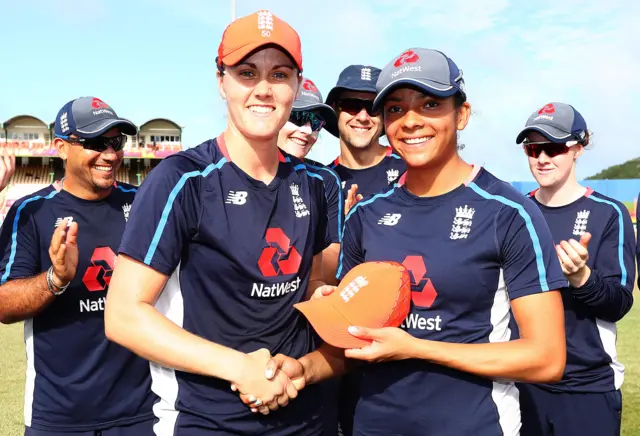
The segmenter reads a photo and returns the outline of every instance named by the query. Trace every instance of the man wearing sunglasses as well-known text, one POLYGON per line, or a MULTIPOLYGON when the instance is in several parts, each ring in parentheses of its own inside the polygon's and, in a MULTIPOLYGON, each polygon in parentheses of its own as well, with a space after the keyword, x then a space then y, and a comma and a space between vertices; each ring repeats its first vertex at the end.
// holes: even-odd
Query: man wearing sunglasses
POLYGON ((114 109, 98 98, 84 97, 68 102, 56 116, 54 144, 59 155, 65 162, 65 177, 60 181, 13 203, 0 232, 0 248, 3 254, 0 264, 0 321, 5 324, 23 321, 27 359, 24 414, 26 436, 63 435, 86 436, 128 436, 152 434, 154 397, 150 389, 149 363, 106 338, 103 317, 106 295, 120 242, 136 190, 133 186, 116 183, 116 173, 122 162, 125 135, 136 135, 137 127, 128 120, 118 117, 114 109))
POLYGON ((327 203, 327 247, 323 252, 323 269, 326 283, 337 284, 336 275, 344 214, 344 199, 342 193, 340 180, 335 171, 320 163, 306 158, 318 138, 320 132, 323 128, 337 136, 337 118, 333 109, 324 103, 321 93, 312 81, 308 79, 304 79, 301 84, 288 121, 279 133, 278 142, 279 148, 303 161, 309 172, 318 175, 323 181, 327 203))
POLYGON ((334 108, 338 116, 338 128, 340 143, 340 156, 330 165, 341 178, 345 199, 352 185, 357 185, 357 192, 364 197, 383 191, 396 182, 406 169, 406 163, 390 148, 380 144, 379 139, 383 132, 382 115, 372 111, 373 101, 376 95, 376 83, 381 70, 372 66, 358 65, 350 65, 342 71, 336 85, 327 96, 326 103, 334 108))

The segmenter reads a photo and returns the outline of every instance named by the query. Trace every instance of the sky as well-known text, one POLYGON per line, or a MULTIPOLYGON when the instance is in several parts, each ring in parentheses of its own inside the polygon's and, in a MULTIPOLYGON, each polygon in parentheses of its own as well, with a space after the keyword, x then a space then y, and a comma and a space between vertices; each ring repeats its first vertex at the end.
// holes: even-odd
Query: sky
MULTIPOLYGON (((289 23, 299 32, 302 41, 305 76, 313 80, 325 97, 335 84, 341 70, 349 64, 366 64, 381 68, 408 48, 421 47, 442 50, 463 70, 473 117, 459 140, 466 146, 461 153, 466 161, 483 166, 506 181, 532 181, 525 156, 514 140, 530 114, 551 101, 571 103, 585 118, 593 136, 592 147, 578 160, 578 178, 588 177, 609 166, 640 156, 635 129, 640 115, 640 87, 637 75, 640 70, 640 3, 636 0, 585 1, 581 0, 331 0, 300 2, 287 0, 236 0, 237 18, 265 8, 289 23)), ((231 0, 0 0, 0 45, 3 49, 0 73, 0 121, 5 121, 16 115, 29 114, 51 123, 62 104, 79 96, 96 96, 139 125, 155 117, 169 118, 183 127, 183 146, 193 146, 217 135, 226 128, 226 108, 218 93, 215 78, 215 57, 221 36, 232 17, 231 0)), ((339 154, 338 140, 324 130, 309 157, 327 164, 339 154)))

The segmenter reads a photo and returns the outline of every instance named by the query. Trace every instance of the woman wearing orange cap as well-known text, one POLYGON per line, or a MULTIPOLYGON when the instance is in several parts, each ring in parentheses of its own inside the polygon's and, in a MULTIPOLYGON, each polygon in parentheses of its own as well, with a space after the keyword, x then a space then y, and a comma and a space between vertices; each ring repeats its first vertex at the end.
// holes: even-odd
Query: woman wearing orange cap
MULTIPOLYGON (((361 436, 403 435, 408 436, 439 435, 518 436, 521 425, 518 390, 513 381, 550 382, 561 378, 566 356, 562 301, 558 289, 568 285, 558 261, 550 231, 539 209, 517 191, 481 167, 468 164, 458 154, 457 133, 466 127, 470 114, 462 73, 451 59, 437 50, 413 48, 397 56, 384 67, 378 79, 374 110, 380 110, 390 144, 408 165, 406 175, 392 189, 357 202, 346 218, 338 274, 340 280, 356 266, 368 261, 391 261, 402 263, 411 274, 412 302, 409 314, 399 327, 350 326, 348 332, 370 344, 360 348, 345 347, 345 357, 366 363, 359 368, 359 394, 353 422, 353 435, 361 436), (512 337, 511 320, 517 321, 522 337, 512 337)), ((307 386, 341 371, 339 360, 320 349, 298 360, 277 356, 273 360, 277 367, 284 368, 293 380, 302 379, 307 386)), ((335 343, 325 318, 309 311, 309 319, 327 343, 335 343)), ((347 303, 355 306, 368 297, 364 286, 347 303)))
POLYGON ((306 320, 292 307, 322 283, 321 252, 326 246, 326 203, 322 179, 299 161, 277 149, 278 134, 289 117, 300 82, 302 67, 300 40, 294 29, 266 10, 233 21, 224 32, 217 59, 219 90, 228 107, 228 127, 219 137, 165 159, 142 184, 130 213, 109 292, 105 317, 107 337, 151 361, 154 391, 160 398, 154 409, 157 417, 156 435, 238 434, 321 435, 323 425, 317 389, 298 393, 290 379, 280 370, 271 381, 262 375, 271 352, 300 357, 315 349, 313 332, 306 320), (267 417, 251 414, 230 388, 231 383, 241 392, 253 393, 256 407, 267 414, 297 397, 294 404, 267 417))

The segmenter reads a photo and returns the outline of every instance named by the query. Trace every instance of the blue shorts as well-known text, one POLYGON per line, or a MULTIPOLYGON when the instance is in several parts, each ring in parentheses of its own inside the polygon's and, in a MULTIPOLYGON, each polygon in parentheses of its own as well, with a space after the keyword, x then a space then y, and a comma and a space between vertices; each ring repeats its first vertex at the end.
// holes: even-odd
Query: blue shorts
POLYGON ((148 420, 127 425, 108 428, 97 430, 71 432, 73 431, 66 431, 56 432, 48 430, 40 430, 29 427, 25 427, 25 431, 24 436, 154 436, 153 426, 155 422, 155 419, 148 420))
POLYGON ((519 385, 522 426, 521 436, 562 436, 569 435, 592 436, 619 436, 621 431, 622 397, 620 390, 606 393, 558 393, 550 392, 534 385, 519 385))

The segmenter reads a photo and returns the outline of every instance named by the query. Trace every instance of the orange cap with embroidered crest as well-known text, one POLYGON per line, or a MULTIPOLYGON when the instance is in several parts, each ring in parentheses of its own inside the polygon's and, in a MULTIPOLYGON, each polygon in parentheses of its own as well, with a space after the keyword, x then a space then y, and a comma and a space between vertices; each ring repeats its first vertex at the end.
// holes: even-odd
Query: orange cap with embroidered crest
POLYGON ((302 70, 302 54, 301 43, 298 33, 287 23, 266 10, 260 10, 250 15, 239 18, 228 25, 223 34, 218 50, 217 62, 219 66, 223 64, 232 66, 236 64, 254 50, 264 45, 273 44, 279 46, 292 57, 301 73, 302 70))
POLYGON ((340 348, 360 348, 371 343, 369 341, 354 337, 348 331, 348 326, 355 326, 372 328, 399 327, 410 311, 411 299, 411 280, 408 270, 401 263, 385 261, 369 261, 356 266, 347 273, 333 293, 327 296, 294 305, 307 319, 321 338, 330 345, 340 348))

